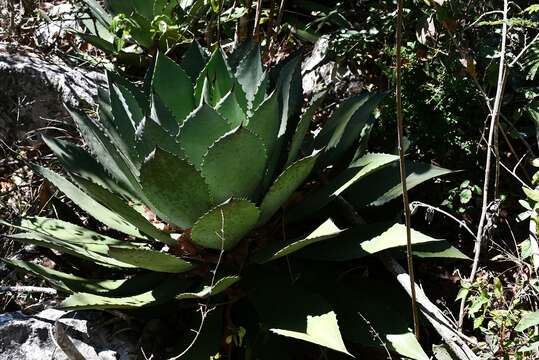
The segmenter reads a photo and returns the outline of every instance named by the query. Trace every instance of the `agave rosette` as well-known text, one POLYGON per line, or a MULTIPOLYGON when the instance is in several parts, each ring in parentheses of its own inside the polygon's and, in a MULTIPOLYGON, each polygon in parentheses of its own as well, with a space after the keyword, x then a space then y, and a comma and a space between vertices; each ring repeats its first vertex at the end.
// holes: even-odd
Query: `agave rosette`
MULTIPOLYGON (((46 279, 62 291, 72 294, 61 304, 67 308, 135 308, 173 300, 199 299, 221 293, 239 281, 239 270, 222 272, 217 276, 210 271, 195 270, 208 254, 233 251, 253 230, 269 223, 308 179, 319 179, 337 173, 302 195, 285 213, 288 222, 311 218, 308 232, 286 241, 279 236, 265 242, 243 261, 254 267, 252 274, 260 273, 260 265, 294 254, 304 261, 327 262, 350 260, 405 245, 403 226, 390 222, 360 225, 341 230, 330 218, 335 217, 330 208, 335 199, 346 198, 356 209, 383 204, 400 196, 397 156, 364 152, 373 110, 384 95, 366 93, 349 98, 339 105, 320 132, 314 135, 309 130, 313 117, 324 97, 317 97, 302 113, 301 56, 292 56, 270 70, 263 69, 259 46, 246 42, 227 57, 220 48, 210 55, 195 42, 185 54, 180 64, 159 53, 142 87, 112 73, 108 73, 108 88, 99 90, 97 122, 78 109, 68 109, 85 143, 85 148, 57 138, 44 138, 68 174, 68 179, 49 169, 36 166, 37 171, 75 204, 110 230, 105 235, 58 219, 28 216, 12 226, 22 230, 10 237, 78 257, 113 271, 112 279, 91 279, 18 260, 3 261, 46 279), (202 252, 200 257, 185 249, 186 244, 202 252)), ((298 332, 277 324, 272 328, 275 333, 311 342, 346 353, 332 307, 322 315, 314 313, 303 316, 310 306, 286 313, 300 315, 307 324, 305 332, 298 332), (321 327, 333 329, 328 338, 319 333, 321 327)), ((415 244, 435 243, 435 249, 417 249, 420 256, 464 257, 444 242, 414 231, 415 244)), ((409 163, 409 188, 433 177, 448 174, 447 170, 424 164, 409 163)), ((261 314, 265 313, 268 292, 287 292, 271 279, 253 295, 252 301, 261 314)), ((418 345, 409 332, 405 332, 404 355, 422 359, 422 349, 416 357, 405 350, 418 345)), ((320 297, 303 291, 302 299, 313 302, 320 297)), ((280 317, 270 313, 266 318, 270 323, 280 317)))

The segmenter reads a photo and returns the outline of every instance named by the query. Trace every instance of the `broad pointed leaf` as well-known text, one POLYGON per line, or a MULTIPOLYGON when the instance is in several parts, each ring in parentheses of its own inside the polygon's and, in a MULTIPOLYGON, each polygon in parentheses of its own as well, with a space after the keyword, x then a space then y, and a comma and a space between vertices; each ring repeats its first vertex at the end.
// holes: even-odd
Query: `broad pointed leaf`
POLYGON ((153 89, 165 106, 171 111, 178 123, 181 123, 195 107, 195 103, 193 97, 193 90, 191 80, 182 68, 169 58, 160 52, 157 56, 152 83, 153 89))
POLYGON ((137 141, 137 146, 140 156, 144 159, 148 155, 158 146, 164 150, 178 157, 183 158, 185 157, 185 153, 180 144, 176 140, 175 134, 172 134, 166 130, 160 125, 151 119, 145 118, 139 125, 136 133, 137 141))
POLYGON ((307 316, 306 323, 307 321, 306 332, 300 332, 281 329, 269 329, 273 332, 283 336, 290 337, 309 342, 337 351, 347 354, 353 357, 348 351, 342 339, 335 312, 331 312, 316 316, 307 316))
POLYGON ((182 68, 184 69, 191 79, 193 84, 195 83, 199 75, 203 70, 205 65, 208 60, 207 55, 204 50, 195 39, 183 56, 181 64, 182 68))
POLYGON ((254 204, 247 200, 235 199, 230 199, 202 216, 193 226, 191 236, 193 242, 206 248, 228 250, 236 246, 239 241, 250 231, 256 226, 259 216, 259 211, 254 204))
POLYGON ((260 46, 256 45, 245 55, 238 65, 235 73, 235 77, 238 81, 245 93, 249 102, 253 101, 259 85, 264 77, 264 71, 262 65, 260 50, 260 46))
POLYGON ((141 181, 143 189, 153 208, 163 219, 180 227, 189 227, 204 213, 210 208, 210 198, 208 186, 204 179, 194 166, 157 147, 148 157, 141 168, 141 181))
POLYGON ((291 241, 279 243, 280 242, 273 242, 269 245, 258 252, 255 256, 254 260, 258 263, 263 263, 271 261, 293 253, 311 244, 328 239, 338 237, 343 231, 338 228, 330 219, 328 219, 316 229, 306 236, 299 239, 294 239, 291 241))
POLYGON ((229 124, 212 108, 203 102, 184 122, 181 127, 177 138, 189 160, 199 170, 203 158, 211 145, 218 139, 230 130, 229 124))
POLYGON ((218 47, 210 57, 210 59, 197 79, 195 87, 195 102, 198 103, 202 100, 204 82, 208 79, 211 92, 211 97, 209 105, 214 106, 232 89, 234 82, 227 65, 222 50, 218 47))
POLYGON ((254 133, 259 136, 266 148, 267 153, 271 154, 277 141, 280 124, 280 117, 278 97, 278 93, 275 92, 263 102, 248 120, 246 127, 254 133))
POLYGON ((216 111, 226 120, 229 125, 231 129, 235 128, 246 122, 247 117, 237 100, 236 95, 232 89, 216 106, 216 111))
POLYGON ((266 163, 266 151, 261 141, 256 135, 252 134, 249 130, 240 127, 230 132, 215 142, 210 148, 204 158, 201 169, 202 173, 208 184, 212 195, 216 202, 222 202, 232 197, 253 197, 263 177, 266 163))

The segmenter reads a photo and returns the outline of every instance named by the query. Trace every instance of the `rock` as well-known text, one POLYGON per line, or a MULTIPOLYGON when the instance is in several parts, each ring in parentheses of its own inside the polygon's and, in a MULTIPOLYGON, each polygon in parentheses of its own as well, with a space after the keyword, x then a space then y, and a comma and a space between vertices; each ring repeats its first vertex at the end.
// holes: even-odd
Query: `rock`
POLYGON ((39 25, 35 31, 34 34, 36 41, 39 46, 46 47, 53 45, 57 40, 64 37, 68 31, 80 31, 81 29, 76 18, 76 13, 71 3, 63 3, 54 6, 47 12, 46 17, 48 21, 39 22, 39 25))
POLYGON ((51 56, 45 57, 37 54, 30 49, 22 47, 14 48, 4 45, 0 45, 0 91, 2 95, 0 99, 0 138, 5 140, 26 138, 25 134, 28 130, 44 127, 50 119, 59 120, 65 113, 63 109, 63 102, 75 107, 84 104, 93 105, 98 86, 106 83, 105 75, 101 72, 69 65, 60 58, 51 56))
POLYGON ((40 360, 44 359, 59 360, 81 359, 92 360, 131 360, 137 359, 138 350, 137 343, 138 339, 127 331, 120 331, 128 328, 123 321, 111 321, 111 316, 106 313, 97 311, 88 311, 68 312, 52 309, 47 309, 35 315, 26 315, 19 312, 2 314, 0 318, 0 360, 40 360), (68 357, 64 351, 70 352, 69 344, 73 345, 76 349, 77 354, 68 357))
POLYGON ((310 55, 306 57, 302 64, 303 84, 304 95, 309 98, 315 94, 327 89, 331 89, 341 96, 350 96, 361 92, 363 89, 362 83, 357 75, 352 72, 348 67, 332 60, 329 52, 331 37, 328 35, 324 35, 316 42, 310 55))

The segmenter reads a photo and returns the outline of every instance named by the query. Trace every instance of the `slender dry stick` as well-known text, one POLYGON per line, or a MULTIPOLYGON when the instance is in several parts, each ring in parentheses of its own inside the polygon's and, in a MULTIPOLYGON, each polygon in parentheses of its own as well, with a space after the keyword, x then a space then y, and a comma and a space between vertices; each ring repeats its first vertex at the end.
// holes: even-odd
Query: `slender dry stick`
POLYGON ((258 43, 260 42, 260 33, 259 35, 260 29, 260 20, 262 8, 262 0, 257 0, 255 18, 255 22, 253 30, 253 36, 254 40, 258 43))
POLYGON ((407 177, 404 156, 403 137, 404 139, 401 84, 401 54, 402 32, 402 22, 403 0, 397 0, 397 7, 396 43, 396 70, 395 74, 396 80, 396 108, 397 122, 398 144, 400 171, 405 219, 407 247, 407 259, 408 271, 410 279, 411 297, 412 310, 414 326, 414 331, 416 338, 419 338, 419 322, 415 289, 415 280, 413 264, 411 234, 411 215, 407 190, 406 177, 407 177))
MULTIPOLYGON (((474 247, 474 258, 470 275, 468 280, 471 284, 475 279, 480 256, 482 239, 484 235, 484 230, 487 213, 488 203, 488 194, 490 179, 493 148, 500 113, 505 75, 505 61, 507 26, 508 0, 504 1, 504 2, 501 49, 498 76, 497 89, 493 107, 490 115, 491 119, 489 131, 488 144, 484 177, 482 205, 482 209, 474 247)), ((461 300, 459 314, 459 329, 462 329, 466 299, 465 295, 461 300)))

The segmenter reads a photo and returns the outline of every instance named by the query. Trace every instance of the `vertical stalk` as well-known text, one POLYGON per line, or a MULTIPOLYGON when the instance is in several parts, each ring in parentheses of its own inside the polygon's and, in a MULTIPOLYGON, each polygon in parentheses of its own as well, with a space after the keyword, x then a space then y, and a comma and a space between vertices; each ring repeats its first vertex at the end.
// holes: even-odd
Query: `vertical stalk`
MULTIPOLYGON (((493 151, 497 158, 497 163, 500 160, 495 147, 497 136, 498 125, 506 75, 505 63, 507 30, 508 0, 504 0, 502 35, 499 66, 496 95, 490 116, 491 119, 490 124, 485 167, 481 215, 476 237, 476 241, 474 247, 474 256, 471 273, 468 282, 473 283, 477 272, 481 249, 481 245, 485 230, 484 228, 487 215, 488 205, 488 193, 490 183, 492 156, 493 151)), ((464 319, 464 315, 466 296, 461 299, 459 314, 459 319, 458 323, 459 329, 462 329, 464 319)))
POLYGON ((397 123, 398 145, 400 172, 403 196, 403 204, 405 217, 407 248, 407 263, 410 280, 412 310, 414 326, 414 331, 416 338, 419 338, 419 324, 415 286, 415 279, 413 263, 411 237, 411 215, 408 196, 406 178, 407 176, 404 155, 404 149, 403 142, 404 134, 401 86, 401 55, 402 33, 403 0, 397 0, 397 13, 396 36, 396 70, 395 74, 396 82, 396 109, 397 123))
POLYGON ((257 0, 255 17, 255 21, 253 31, 253 36, 254 40, 258 43, 260 42, 260 33, 259 35, 260 29, 260 20, 262 8, 262 0, 257 0))

